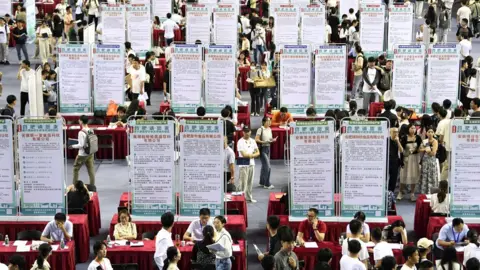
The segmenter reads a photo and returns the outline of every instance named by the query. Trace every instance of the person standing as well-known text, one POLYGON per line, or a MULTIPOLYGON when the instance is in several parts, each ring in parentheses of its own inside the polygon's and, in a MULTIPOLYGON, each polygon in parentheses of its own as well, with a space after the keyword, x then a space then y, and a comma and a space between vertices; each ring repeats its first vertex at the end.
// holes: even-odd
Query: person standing
POLYGON ((255 139, 256 143, 260 145, 260 158, 262 165, 260 175, 260 179, 259 186, 268 189, 273 189, 274 187, 270 182, 271 167, 270 164, 270 144, 276 142, 277 138, 273 138, 272 131, 270 127, 271 125, 271 119, 268 117, 264 117, 262 120, 262 125, 257 131, 255 139))
POLYGON ((106 270, 113 270, 110 260, 106 258, 107 252, 107 244, 101 241, 99 241, 94 244, 93 249, 95 255, 95 259, 91 262, 88 268, 88 270, 95 270, 99 269, 106 270))
POLYGON ((472 12, 468 6, 467 7, 468 0, 462 0, 461 2, 461 6, 457 11, 457 18, 456 16, 457 24, 457 28, 459 28, 461 27, 461 23, 465 18, 467 21, 467 25, 470 20, 470 17, 472 12))
POLYGON ((81 125, 81 129, 78 135, 78 144, 72 145, 71 148, 78 149, 78 154, 75 160, 73 167, 73 181, 74 185, 78 180, 79 176, 79 171, 84 164, 86 165, 90 181, 90 185, 95 185, 95 175, 94 158, 94 154, 87 154, 85 151, 85 145, 88 134, 93 134, 93 130, 88 127, 88 116, 82 115, 79 120, 79 124, 81 125))
POLYGON ((65 0, 61 0, 60 3, 59 3, 55 6, 55 10, 57 10, 60 17, 61 18, 63 19, 66 13, 67 3, 66 5, 65 0))
POLYGON ((92 22, 95 22, 95 30, 98 24, 99 10, 99 5, 98 0, 88 0, 87 2, 88 18, 88 22, 89 26, 92 22))
POLYGON ((10 29, 6 22, 4 18, 0 18, 0 64, 10 65, 8 64, 10 64, 8 60, 8 45, 10 38, 10 29))
POLYGON ((401 200, 403 197, 403 193, 406 185, 410 185, 410 193, 411 201, 415 201, 415 187, 418 181, 420 175, 419 168, 419 158, 418 151, 422 141, 419 135, 416 135, 416 128, 411 122, 406 129, 408 132, 401 139, 401 143, 403 150, 403 165, 400 171, 400 190, 397 196, 397 200, 401 200))
POLYGON ((238 141, 237 145, 237 149, 239 153, 239 158, 242 158, 249 165, 240 165, 239 179, 240 181, 240 191, 243 191, 245 194, 246 200, 253 203, 258 202, 252 198, 252 186, 254 175, 255 162, 254 158, 258 157, 260 154, 258 147, 254 139, 250 138, 251 134, 251 131, 249 127, 244 127, 243 130, 244 136, 238 141))
POLYGON ((154 64, 156 57, 154 51, 150 51, 146 53, 145 70, 146 74, 148 75, 145 82, 145 90, 148 96, 148 98, 145 105, 150 106, 151 104, 151 94, 154 86, 155 76, 154 64))
POLYGON ((132 100, 138 99, 139 95, 143 94, 144 93, 146 77, 145 67, 140 64, 140 60, 136 55, 133 59, 132 65, 130 69, 129 70, 130 76, 131 74, 132 85, 131 90, 132 96, 132 100))
POLYGON ((416 0, 415 3, 415 14, 417 18, 417 19, 421 19, 422 17, 424 5, 424 1, 422 0, 416 0))
POLYGON ((375 101, 378 97, 378 92, 377 86, 381 79, 381 75, 380 68, 375 65, 375 57, 369 57, 367 67, 363 69, 362 77, 364 82, 363 87, 363 109, 368 111, 370 103, 375 101))
POLYGON ((164 101, 167 102, 170 100, 170 75, 171 65, 171 61, 167 61, 166 65, 166 69, 164 73, 163 90, 164 97, 164 101))
POLYGON ((25 60, 29 60, 28 53, 26 46, 27 37, 27 32, 25 26, 24 27, 25 22, 23 21, 17 21, 17 25, 13 30, 12 32, 16 45, 17 56, 20 63, 22 62, 21 56, 21 52, 24 52, 23 53, 25 60))
MULTIPOLYGON (((84 20, 84 12, 83 14, 84 6, 84 0, 76 0, 75 7, 75 19, 76 21, 80 21, 79 23, 84 20)), ((77 26, 79 26, 78 23, 77 26)))
POLYGON ((159 269, 163 269, 165 259, 167 258, 167 248, 174 246, 172 239, 172 231, 174 224, 174 216, 171 212, 167 212, 161 215, 161 220, 162 228, 157 234, 155 238, 155 249, 154 260, 156 264, 159 269))
POLYGON ((349 252, 345 252, 341 258, 340 263, 340 269, 345 270, 366 270, 365 264, 361 262, 360 255, 362 251, 362 246, 361 241, 354 239, 348 241, 344 241, 344 246, 347 246, 347 251, 349 252))
POLYGON ((165 20, 162 24, 161 29, 165 30, 164 31, 164 36, 166 44, 166 46, 170 46, 170 45, 174 40, 174 30, 180 29, 179 28, 179 26, 171 19, 172 17, 171 13, 167 13, 167 20, 165 20))
POLYGON ((356 57, 354 63, 353 62, 352 67, 354 74, 354 80, 352 89, 351 98, 352 100, 356 98, 361 93, 360 88, 363 78, 363 68, 365 59, 363 53, 361 46, 357 43, 355 43, 354 49, 355 47, 356 57))
POLYGON ((221 244, 224 249, 224 251, 215 252, 216 260, 215 262, 217 270, 230 270, 232 267, 231 258, 233 251, 232 246, 233 242, 230 234, 224 227, 227 222, 224 216, 216 216, 214 220, 214 225, 216 236, 216 243, 221 244))
POLYGON ((441 164, 441 176, 440 180, 448 180, 449 160, 451 148, 450 143, 450 129, 451 119, 447 117, 447 111, 443 109, 441 109, 439 113, 441 121, 439 122, 436 130, 436 134, 438 137, 438 143, 442 144, 445 148, 446 149, 447 157, 445 161, 441 164))
POLYGON ((252 46, 254 53, 253 57, 255 63, 262 63, 263 61, 263 54, 265 50, 266 40, 266 35, 265 30, 262 24, 263 23, 257 23, 256 26, 252 32, 252 46))
POLYGON ((43 64, 47 62, 50 55, 50 40, 52 37, 52 33, 50 27, 48 26, 46 21, 42 21, 42 22, 41 26, 37 29, 37 38, 39 41, 39 52, 42 65, 43 64))
MULTIPOLYGON (((438 148, 438 141, 434 138, 435 132, 434 128, 431 126, 427 128, 427 140, 423 141, 418 152, 422 152, 421 165, 420 190, 420 194, 431 194, 432 188, 438 186, 438 175, 437 160, 436 155, 438 148)), ((444 109, 440 110, 445 113, 444 109)))
POLYGON ((438 18, 439 20, 438 35, 437 33, 439 43, 443 43, 447 42, 447 35, 450 28, 450 20, 449 22, 450 16, 449 9, 446 8, 446 4, 442 3, 438 18))
POLYGON ((17 74, 17 80, 21 80, 20 91, 20 104, 21 102, 20 116, 25 116, 25 108, 27 103, 29 103, 29 85, 32 81, 34 83, 36 79, 35 76, 35 72, 34 70, 30 68, 30 62, 27 60, 23 60, 21 65, 17 74))
POLYGON ((68 37, 68 33, 69 35, 70 31, 74 26, 74 22, 73 17, 72 10, 70 6, 67 6, 66 11, 66 13, 63 19, 64 23, 64 31, 67 35, 67 41, 69 40, 68 37))
POLYGON ((390 140, 389 163, 389 170, 388 191, 394 192, 396 187, 400 166, 400 161, 399 154, 403 152, 403 148, 401 142, 400 144, 399 131, 397 127, 391 127, 390 130, 390 140))
POLYGON ((480 33, 478 27, 479 22, 480 18, 480 0, 475 0, 475 2, 471 5, 469 7, 471 11, 471 20, 474 32, 474 35, 478 38, 480 35, 480 33))
POLYGON ((463 60, 470 55, 472 48, 472 44, 471 42, 466 35, 463 34, 457 37, 460 47, 460 55, 462 60, 463 60))
MULTIPOLYGON (((224 151, 225 163, 224 167, 225 183, 225 190, 227 190, 227 185, 230 184, 234 184, 235 176, 234 172, 235 170, 235 154, 228 144, 228 140, 226 136, 224 139, 224 151)), ((229 120, 225 120, 223 121, 227 121, 229 120)))
POLYGON ((275 270, 284 270, 299 269, 299 263, 297 255, 293 251, 295 244, 295 240, 293 234, 291 230, 287 230, 282 234, 280 239, 282 247, 281 250, 276 253, 274 257, 275 263, 275 270))

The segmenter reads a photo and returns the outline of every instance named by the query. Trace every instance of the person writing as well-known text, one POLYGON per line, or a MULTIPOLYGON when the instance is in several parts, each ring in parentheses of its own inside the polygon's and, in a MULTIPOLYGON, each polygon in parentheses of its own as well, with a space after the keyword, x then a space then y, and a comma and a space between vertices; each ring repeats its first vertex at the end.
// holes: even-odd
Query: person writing
POLYGON ((126 209, 124 209, 119 212, 118 217, 117 223, 114 228, 114 238, 117 240, 135 240, 137 237, 137 231, 136 226, 135 224, 131 222, 131 217, 126 209))
POLYGON ((117 109, 117 115, 116 115, 111 118, 110 125, 114 125, 118 127, 122 127, 127 123, 126 112, 126 108, 122 106, 119 106, 117 109))
POLYGON ((291 122, 293 122, 293 118, 291 114, 289 113, 287 108, 285 107, 281 107, 279 112, 276 112, 273 116, 271 120, 271 125, 274 126, 285 126, 287 125, 291 122))
POLYGON ((64 213, 58 213, 54 215, 54 220, 49 222, 42 233, 40 240, 46 242, 51 243, 55 241, 59 241, 63 240, 66 241, 70 241, 72 237, 73 233, 73 226, 72 222, 68 221, 64 213))
POLYGON ((444 224, 440 231, 438 239, 436 241, 436 246, 442 250, 447 247, 451 246, 455 246, 456 243, 461 243, 467 235, 469 229, 468 227, 461 218, 454 218, 451 223, 444 224))
POLYGON ((204 236, 203 231, 204 227, 208 225, 213 227, 213 224, 211 220, 210 222, 210 210, 207 208, 202 208, 199 212, 199 219, 192 221, 186 231, 183 237, 184 241, 198 241, 202 240, 204 236))
POLYGON ((319 211, 315 208, 309 208, 307 215, 307 219, 306 219, 300 223, 297 238, 297 242, 299 242, 301 246, 304 246, 306 241, 311 241, 320 242, 324 241, 326 230, 327 232, 327 227, 325 223, 321 221, 317 218, 319 211))

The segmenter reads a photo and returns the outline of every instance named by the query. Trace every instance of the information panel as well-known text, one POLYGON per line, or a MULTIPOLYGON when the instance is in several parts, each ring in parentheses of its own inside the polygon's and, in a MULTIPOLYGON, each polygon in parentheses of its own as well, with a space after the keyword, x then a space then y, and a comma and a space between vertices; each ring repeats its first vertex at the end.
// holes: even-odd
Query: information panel
POLYGON ((12 128, 13 124, 11 119, 0 119, 0 216, 11 216, 17 214, 17 209, 15 184, 14 173, 14 152, 13 141, 14 141, 12 128))
POLYGON ((174 51, 172 57, 172 64, 171 81, 176 83, 171 83, 171 105, 173 110, 177 113, 195 113, 197 107, 201 105, 202 85, 202 47, 197 45, 191 45, 175 44, 174 51))
POLYGON ((23 6, 26 10, 26 28, 28 36, 28 43, 31 43, 30 44, 34 42, 36 38, 36 11, 35 0, 26 0, 23 2, 23 6))
POLYGON ((111 5, 107 5, 102 7, 102 17, 103 29, 101 29, 102 33, 102 44, 124 44, 126 40, 125 39, 125 24, 126 26, 125 17, 125 6, 121 5, 109 6, 111 5))
POLYGON ((275 21, 274 34, 274 42, 277 47, 282 44, 296 44, 299 38, 298 24, 299 22, 299 7, 292 5, 280 5, 274 8, 274 17, 275 21))
POLYGON ((384 51, 384 38, 385 7, 382 5, 376 4, 361 4, 360 30, 360 44, 364 52, 365 51, 384 51))
POLYGON ((224 151, 223 120, 186 120, 183 124, 183 130, 180 134, 180 183, 181 187, 180 204, 180 215, 198 217, 199 210, 202 208, 209 208, 213 216, 224 215, 224 172, 223 168, 224 160, 224 151))
POLYGON ((0 1, 0 13, 2 16, 6 14, 12 14, 12 5, 11 0, 4 0, 0 1))
POLYGON ((186 11, 186 25, 188 25, 186 32, 186 40, 187 44, 194 44, 196 40, 200 40, 204 44, 210 44, 210 23, 211 25, 210 10, 207 5, 199 5, 195 4, 193 5, 187 4, 186 11))
MULTIPOLYGON (((428 50, 427 81, 426 96, 426 104, 431 104, 435 102, 442 104, 445 99, 449 99, 452 103, 452 108, 457 107, 457 101, 459 96, 460 66, 460 44, 451 44, 435 45, 431 44, 428 50)), ((431 113, 431 106, 427 106, 426 113, 431 113)))
POLYGON ((285 45, 281 47, 280 75, 281 95, 281 107, 287 107, 290 113, 295 113, 304 114, 307 107, 310 103, 311 73, 311 55, 309 46, 305 45, 285 45))
POLYGON ((205 52, 206 67, 205 92, 205 106, 208 113, 220 113, 223 108, 227 105, 234 104, 235 98, 235 87, 236 79, 235 81, 236 65, 235 48, 230 45, 209 45, 205 52))
POLYGON ((395 74, 393 77, 392 86, 392 90, 397 106, 401 106, 410 109, 414 109, 417 113, 421 112, 423 99, 424 89, 425 52, 425 48, 423 44, 413 45, 396 45, 393 46, 395 69, 395 74))
POLYGON ((64 189, 66 176, 65 171, 63 132, 62 119, 31 119, 23 118, 18 120, 18 148, 19 167, 21 187, 21 209, 22 215, 31 216, 53 216, 59 212, 66 213, 65 197, 65 193, 64 189))
POLYGON ((220 4, 213 9, 214 19, 213 18, 214 26, 214 36, 215 44, 227 44, 236 46, 238 42, 238 37, 237 28, 238 18, 236 9, 234 5, 230 4, 220 4))
POLYGON ((480 156, 480 119, 465 120, 463 119, 453 119, 451 126, 451 133, 450 138, 451 144, 449 185, 451 189, 450 215, 454 217, 480 217, 480 199, 478 195, 480 191, 478 172, 480 156))
POLYGON ((175 174, 174 121, 168 121, 146 120, 144 121, 131 121, 130 148, 132 159, 133 202, 132 209, 132 214, 142 216, 160 216, 166 212, 176 213, 175 178, 175 174))
POLYGON ((389 51, 393 50, 393 45, 404 44, 409 44, 412 42, 413 34, 413 15, 414 17, 413 9, 413 5, 406 6, 402 5, 396 5, 389 9, 388 34, 388 49, 389 51))
POLYGON ((125 71, 124 67, 125 63, 124 59, 125 55, 123 45, 104 45, 96 44, 93 51, 94 57, 93 56, 94 66, 94 110, 106 110, 111 100, 112 100, 117 104, 123 104, 124 100, 124 81, 125 71))
POLYGON ((343 121, 341 129, 341 180, 342 198, 341 215, 347 217, 351 217, 358 211, 362 211, 369 217, 386 217, 385 193, 387 189, 386 184, 388 147, 389 132, 387 126, 387 121, 343 121))
POLYGON ((136 51, 150 51, 152 44, 152 26, 150 10, 150 5, 142 4, 136 5, 127 5, 127 31, 128 39, 131 43, 132 47, 136 51))
POLYGON ((315 51, 315 106, 317 113, 321 113, 323 114, 330 109, 343 109, 344 107, 346 86, 345 80, 346 76, 347 54, 345 45, 321 45, 315 51))
POLYGON ((349 14, 349 9, 352 8, 354 9, 354 13, 357 13, 359 5, 360 0, 340 0, 339 7, 339 14, 349 14))
POLYGON ((316 5, 309 5, 309 6, 301 8, 301 44, 323 45, 325 42, 325 7, 316 5))
POLYGON ((334 190, 335 168, 335 136, 334 121, 297 121, 294 129, 294 133, 290 138, 291 152, 290 191, 292 195, 290 201, 290 216, 297 217, 304 217, 310 208, 315 208, 319 210, 319 216, 326 217, 334 216, 334 190))
POLYGON ((59 100, 60 113, 85 113, 91 111, 91 85, 90 62, 90 49, 88 44, 81 45, 75 44, 62 44, 58 46, 59 58, 59 63, 61 67, 59 70, 59 83, 60 87, 59 100))
POLYGON ((154 16, 158 16, 160 18, 166 18, 167 13, 172 13, 172 0, 152 0, 153 10, 153 14, 154 16))

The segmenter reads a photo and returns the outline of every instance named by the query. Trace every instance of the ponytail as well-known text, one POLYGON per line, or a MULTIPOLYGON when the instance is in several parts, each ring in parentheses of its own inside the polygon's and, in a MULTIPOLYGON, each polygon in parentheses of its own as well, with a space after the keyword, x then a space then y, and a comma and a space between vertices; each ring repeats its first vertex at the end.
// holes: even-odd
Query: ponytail
POLYGON ((44 269, 44 263, 46 259, 50 254, 52 250, 51 246, 47 243, 46 243, 39 245, 39 253, 36 261, 37 265, 37 269, 44 269))
POLYGON ((443 203, 444 202, 446 198, 446 194, 444 190, 440 190, 437 194, 438 201, 439 203, 443 203))
POLYGON ((164 263, 162 270, 167 270, 169 266, 169 261, 168 257, 164 260, 163 264, 164 263))
POLYGON ((44 260, 45 260, 43 256, 40 254, 39 254, 36 261, 37 265, 37 269, 43 269, 44 265, 44 260))

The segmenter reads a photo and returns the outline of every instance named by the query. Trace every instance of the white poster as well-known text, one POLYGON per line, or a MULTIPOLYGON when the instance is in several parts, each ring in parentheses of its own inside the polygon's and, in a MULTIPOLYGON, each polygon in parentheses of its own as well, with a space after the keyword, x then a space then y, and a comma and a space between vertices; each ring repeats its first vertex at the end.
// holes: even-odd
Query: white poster
MULTIPOLYGON (((35 0, 25 0, 23 4, 23 6, 26 10, 26 28, 28 36, 28 43, 31 43, 30 44, 34 42, 36 38, 36 11, 35 0)), ((0 14, 0 15, 4 15, 5 14, 0 14)))
POLYGON ((215 44, 224 44, 233 45, 235 49, 238 42, 238 36, 237 29, 238 17, 234 5, 220 4, 213 9, 214 20, 213 18, 214 25, 213 27, 215 44))
POLYGON ((158 16, 160 18, 166 18, 167 13, 172 13, 172 0, 152 0, 153 10, 153 14, 154 16, 158 16))
POLYGON ((410 109, 414 109, 417 113, 421 112, 424 92, 424 88, 425 52, 425 48, 423 44, 413 45, 396 45, 393 46, 395 69, 392 84, 392 93, 397 105, 410 109))
POLYGON ((150 0, 131 0, 128 2, 132 5, 150 5, 150 0))
POLYGON ((357 13, 359 7, 360 1, 361 0, 340 0, 339 7, 339 14, 349 14, 349 9, 352 8, 354 9, 354 13, 357 13))
POLYGON ((71 44, 62 44, 58 46, 59 58, 59 63, 61 67, 59 70, 59 84, 60 88, 59 93, 59 104, 60 112, 65 113, 85 113, 91 111, 91 95, 90 52, 90 48, 88 44, 81 45, 71 44))
POLYGON ((62 119, 32 119, 24 118, 19 120, 18 145, 19 170, 20 176, 22 198, 21 203, 22 215, 31 216, 53 216, 59 212, 65 212, 65 194, 64 190, 66 177, 65 170, 64 132, 63 129, 62 119))
POLYGON ((14 142, 13 133, 13 123, 11 119, 3 118, 5 119, 0 119, 0 216, 8 216, 17 214, 17 208, 14 172, 14 155, 13 140, 14 142))
POLYGON ((290 216, 297 217, 304 217, 310 208, 315 208, 319 210, 319 216, 324 217, 334 216, 334 190, 335 168, 335 130, 333 121, 297 121, 294 127, 294 131, 290 142, 291 148, 290 169, 290 190, 292 194, 290 212, 290 216))
POLYGON ((396 5, 389 9, 388 34, 388 50, 393 50, 393 44, 409 44, 412 42, 413 34, 413 5, 406 6, 400 5, 396 5))
POLYGON ((321 6, 311 5, 312 6, 302 7, 301 10, 301 44, 322 45, 325 43, 325 8, 322 4, 321 6))
POLYGON ((152 44, 152 23, 150 11, 150 5, 127 5, 127 31, 128 41, 130 41, 133 49, 136 51, 150 51, 152 44))
POLYGON ((274 33, 274 42, 277 47, 281 44, 297 44, 299 37, 299 9, 297 6, 289 5, 282 5, 274 8, 274 18, 275 22, 274 33))
POLYGON ((186 44, 194 44, 198 39, 204 44, 210 44, 210 36, 211 16, 209 7, 206 5, 193 5, 187 4, 186 13, 186 25, 188 25, 186 32, 186 44))
POLYGON ((324 114, 328 109, 343 109, 344 107, 346 87, 347 54, 345 45, 324 45, 318 47, 315 51, 315 107, 318 113, 324 114))
POLYGON ((0 1, 0 15, 2 16, 6 14, 12 14, 12 5, 11 0, 4 0, 0 1))
POLYGON ((132 169, 133 197, 132 214, 142 216, 160 216, 166 212, 176 212, 175 187, 175 170, 174 121, 141 120, 131 121, 132 131, 130 135, 130 148, 132 159, 132 169))
POLYGON ((103 27, 101 36, 103 44, 124 44, 125 40, 125 27, 126 23, 125 18, 125 7, 122 5, 115 6, 103 6, 102 11, 102 19, 103 27))
POLYGON ((385 202, 386 184, 388 146, 389 132, 386 121, 343 121, 341 128, 341 132, 340 145, 342 153, 341 172, 341 189, 342 198, 341 215, 345 217, 351 217, 358 211, 363 211, 368 217, 384 217, 387 215, 385 202))
POLYGON ((225 106, 234 104, 235 99, 236 67, 236 59, 235 55, 236 51, 231 45, 209 45, 205 53, 206 68, 205 81, 205 107, 208 113, 220 113, 225 106))
POLYGON ((113 101, 117 104, 122 104, 124 101, 124 86, 125 68, 124 70, 125 60, 123 45, 104 45, 96 44, 93 51, 94 77, 94 110, 106 110, 110 102, 113 101))
POLYGON ((281 107, 287 107, 290 113, 303 114, 310 103, 311 77, 311 53, 308 45, 285 45, 281 47, 280 74, 280 84, 281 89, 280 94, 281 107))
POLYGON ((364 52, 365 51, 384 51, 384 31, 385 13, 385 9, 384 5, 366 5, 362 4, 360 12, 361 12, 360 23, 360 44, 364 52))
MULTIPOLYGON (((459 94, 460 68, 460 44, 455 44, 433 45, 432 43, 428 49, 427 75, 426 104, 431 104, 435 102, 442 104, 445 99, 449 99, 452 103, 452 108, 457 107, 457 102, 459 94)), ((431 106, 427 106, 427 113, 431 113, 431 106)))
POLYGON ((95 24, 93 23, 84 28, 83 34, 84 44, 90 44, 95 43, 95 24))
POLYGON ((180 199, 180 215, 198 217, 198 213, 201 208, 209 208, 211 212, 212 216, 223 215, 225 202, 224 201, 224 145, 223 120, 184 120, 183 124, 183 130, 180 134, 180 188, 181 192, 180 199))
POLYGON ((189 45, 175 44, 174 51, 172 58, 171 82, 176 82, 171 84, 171 105, 173 110, 177 113, 195 113, 197 107, 201 105, 202 87, 202 47, 197 45, 189 45))

